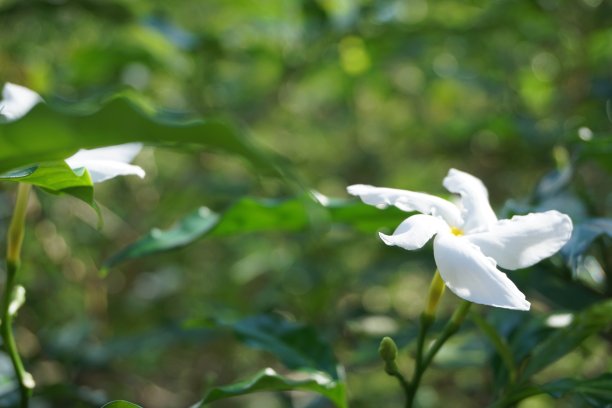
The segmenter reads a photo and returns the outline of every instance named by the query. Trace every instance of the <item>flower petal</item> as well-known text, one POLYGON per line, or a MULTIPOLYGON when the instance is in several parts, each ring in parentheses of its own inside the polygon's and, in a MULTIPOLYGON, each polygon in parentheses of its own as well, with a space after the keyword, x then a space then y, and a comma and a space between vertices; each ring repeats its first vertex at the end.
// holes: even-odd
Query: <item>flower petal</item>
POLYGON ((145 176, 145 171, 139 166, 129 164, 142 148, 142 144, 138 143, 131 143, 127 144, 119 145, 88 150, 84 149, 79 150, 76 154, 65 160, 72 169, 83 168, 87 169, 94 183, 101 182, 120 175, 136 175, 142 178, 145 176))
POLYGON ((501 267, 513 270, 530 266, 556 253, 570 238, 572 231, 572 221, 568 216, 557 211, 553 210, 541 213, 533 213, 523 216, 516 216, 509 220, 500 220, 487 231, 468 235, 464 237, 479 247, 484 254, 493 258, 501 267))
POLYGON ((440 218, 428 215, 418 214, 408 218, 399 225, 392 235, 388 235, 381 233, 378 234, 385 244, 392 246, 397 246, 409 250, 414 250, 423 247, 431 238, 435 234, 450 227, 440 218))
POLYGON ((368 185, 357 184, 349 186, 347 190, 349 194, 360 197, 364 203, 375 206, 379 208, 386 208, 387 206, 392 205, 403 211, 409 212, 414 211, 441 217, 450 225, 462 225, 462 220, 460 210, 452 203, 439 197, 423 193, 397 189, 377 187, 368 185))
POLYGON ((7 121, 14 121, 24 116, 38 103, 42 101, 42 98, 35 92, 25 87, 7 82, 4 86, 2 93, 3 100, 0 103, 0 116, 4 116, 7 121))
POLYGON ((506 275, 497 269, 494 260, 484 255, 478 248, 463 237, 458 237, 448 233, 439 233, 434 241, 434 256, 442 279, 446 282, 446 286, 458 296, 471 302, 510 309, 529 310, 530 306, 524 295, 506 275))
POLYGON ((443 181, 444 187, 451 192, 461 196, 463 211, 463 218, 465 222, 462 228, 465 232, 486 230, 489 226, 497 221, 497 218, 489 203, 488 192, 481 180, 467 173, 454 169, 450 169, 448 174, 443 181))

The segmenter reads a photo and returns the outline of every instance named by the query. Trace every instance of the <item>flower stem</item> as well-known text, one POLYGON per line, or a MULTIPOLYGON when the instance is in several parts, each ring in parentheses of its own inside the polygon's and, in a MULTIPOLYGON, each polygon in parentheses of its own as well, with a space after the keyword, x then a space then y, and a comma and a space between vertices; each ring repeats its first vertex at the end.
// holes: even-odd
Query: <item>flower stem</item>
POLYGON ((20 268, 21 260, 21 249, 25 232, 25 220, 27 205, 31 188, 30 184, 20 183, 18 187, 17 199, 8 232, 7 251, 7 274, 2 303, 0 331, 3 340, 4 346, 12 362, 18 382, 21 399, 21 408, 27 408, 34 383, 30 374, 26 372, 18 352, 12 329, 12 321, 18 307, 10 307, 14 302, 18 306, 16 279, 20 268))
POLYGON ((453 314, 450 320, 444 328, 441 335, 436 340, 425 356, 422 367, 424 371, 429 365, 439 350, 448 339, 458 331, 466 316, 472 304, 470 301, 463 301, 459 307, 453 314))
POLYGON ((430 284, 426 306, 424 311, 420 317, 420 325, 417 339, 417 343, 414 374, 412 380, 404 389, 406 393, 406 408, 411 408, 413 403, 423 370, 423 358, 424 346, 427 333, 434 321, 438 305, 445 288, 445 284, 440 275, 437 269, 430 284))
POLYGON ((423 356, 424 343, 426 332, 433 322, 433 316, 425 313, 421 316, 421 328, 417 342, 417 352, 416 363, 414 372, 407 395, 406 408, 411 408, 414 403, 414 399, 422 377, 435 356, 447 340, 458 331, 472 303, 465 300, 453 314, 450 320, 444 328, 441 334, 434 342, 430 349, 423 356))

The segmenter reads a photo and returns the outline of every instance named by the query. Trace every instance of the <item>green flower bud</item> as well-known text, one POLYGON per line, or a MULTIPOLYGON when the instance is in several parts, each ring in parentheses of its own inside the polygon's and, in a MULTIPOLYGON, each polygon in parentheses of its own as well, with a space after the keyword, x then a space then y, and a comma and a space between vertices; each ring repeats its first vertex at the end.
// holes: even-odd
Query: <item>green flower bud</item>
POLYGON ((384 337, 381 341, 378 351, 382 359, 385 363, 385 372, 390 375, 394 375, 398 372, 398 368, 395 361, 397 357, 398 351, 397 347, 394 341, 389 337, 384 337))

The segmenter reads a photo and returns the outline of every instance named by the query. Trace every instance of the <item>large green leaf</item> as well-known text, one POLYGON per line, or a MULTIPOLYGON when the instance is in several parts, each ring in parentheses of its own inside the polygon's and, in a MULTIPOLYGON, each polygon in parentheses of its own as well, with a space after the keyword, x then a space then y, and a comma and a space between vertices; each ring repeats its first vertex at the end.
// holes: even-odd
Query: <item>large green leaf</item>
POLYGON ((191 145, 215 149, 239 155, 264 171, 277 175, 281 174, 275 157, 257 147, 235 129, 223 122, 214 120, 201 120, 179 123, 148 116, 136 108, 134 98, 123 95, 111 99, 95 112, 83 115, 67 114, 53 109, 47 104, 38 104, 28 115, 17 121, 0 125, 0 173, 26 166, 49 161, 62 160, 72 155, 80 148, 92 148, 138 141, 142 142, 172 144, 191 145))
POLYGON ((44 189, 49 192, 56 194, 66 193, 74 196, 93 206, 94 206, 94 199, 93 184, 88 172, 83 168, 76 172, 71 169, 62 159, 58 161, 47 162, 26 168, 16 170, 0 175, 0 181, 6 181, 30 183, 44 189))
POLYGON ((205 208, 201 208, 187 215, 174 226, 167 230, 154 229, 142 238, 111 257, 104 264, 106 269, 129 259, 133 259, 176 248, 183 247, 205 236, 223 236, 253 232, 270 231, 296 231, 305 229, 313 225, 312 213, 316 213, 319 217, 318 221, 330 222, 341 225, 348 225, 362 231, 371 232, 384 227, 393 228, 405 218, 407 214, 392 207, 383 211, 354 200, 329 199, 320 197, 315 199, 309 197, 284 200, 268 200, 248 198, 241 199, 222 214, 217 214, 205 208))
POLYGON ((326 374, 321 372, 311 371, 313 372, 305 371, 296 373, 295 379, 280 375, 270 368, 266 368, 254 376, 250 379, 229 385, 214 388, 209 390, 201 402, 195 407, 203 407, 205 404, 227 398, 259 392, 284 391, 307 391, 317 393, 327 398, 331 401, 339 408, 346 408, 345 384, 333 379, 326 374))

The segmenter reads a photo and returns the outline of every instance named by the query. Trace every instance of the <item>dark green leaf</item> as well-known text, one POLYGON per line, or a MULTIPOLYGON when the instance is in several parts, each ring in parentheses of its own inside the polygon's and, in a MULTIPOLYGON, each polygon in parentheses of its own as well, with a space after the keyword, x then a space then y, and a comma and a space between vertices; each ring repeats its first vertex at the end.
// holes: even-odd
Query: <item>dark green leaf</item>
POLYGON ((606 373, 598 377, 591 379, 582 380, 570 379, 564 379, 543 385, 541 387, 544 391, 557 398, 567 394, 577 393, 586 398, 592 398, 609 402, 612 401, 612 373, 606 373))
POLYGON ((585 311, 574 315, 571 323, 565 327, 555 330, 540 343, 533 348, 530 359, 527 362, 522 373, 522 378, 527 379, 549 365, 553 363, 580 345, 586 338, 599 332, 612 324, 612 301, 608 300, 598 304, 590 308, 585 311))
POLYGON ((590 379, 577 379, 565 378, 541 385, 530 385, 517 388, 492 405, 492 407, 500 407, 511 406, 529 397, 546 393, 555 398, 560 398, 569 395, 576 395, 581 397, 588 402, 589 406, 602 407, 607 407, 612 398, 612 373, 606 373, 600 376, 590 379))
POLYGON ((136 404, 127 401, 121 400, 116 400, 118 401, 113 401, 106 404, 101 407, 102 408, 142 408, 142 407, 136 404))
POLYGON ((97 112, 85 115, 68 115, 54 110, 46 104, 39 104, 25 117, 14 122, 0 125, 0 173, 21 167, 49 161, 62 160, 72 155, 80 148, 92 148, 138 141, 153 143, 181 143, 210 148, 240 155, 259 168, 272 174, 280 175, 281 171, 276 163, 276 158, 263 152, 240 133, 223 122, 211 120, 201 120, 178 124, 151 118, 138 111, 135 107, 134 98, 123 95, 111 100, 100 108, 97 112))
POLYGON ((474 322, 480 330, 488 339, 498 353, 511 380, 514 381, 516 377, 516 369, 514 359, 511 351, 508 345, 502 336, 497 332, 495 328, 479 315, 474 312, 471 316, 474 322))
POLYGON ((203 215, 197 211, 188 215, 177 223, 177 226, 165 231, 156 229, 110 258, 105 263, 105 268, 109 268, 126 260, 138 258, 155 253, 185 246, 204 236, 224 236, 243 233, 267 231, 296 231, 305 229, 314 224, 311 217, 313 206, 318 210, 317 214, 323 216, 325 222, 351 226, 362 231, 372 232, 382 227, 393 228, 406 217, 405 213, 391 207, 383 211, 354 200, 327 199, 319 201, 308 198, 298 198, 287 200, 273 200, 255 199, 246 197, 240 200, 221 215, 210 212, 203 215))
POLYGON ((300 391, 307 391, 317 393, 327 398, 340 408, 346 408, 345 385, 329 377, 327 374, 319 372, 302 372, 296 373, 296 378, 290 378, 277 374, 273 369, 269 368, 260 372, 248 380, 229 385, 211 389, 197 406, 201 408, 204 404, 223 399, 257 392, 300 391))
POLYGON ((268 351, 280 359, 287 368, 294 369, 313 369, 324 372, 334 379, 338 378, 337 364, 330 345, 321 339, 317 331, 309 326, 285 320, 275 315, 262 315, 245 319, 236 323, 225 325, 237 335, 240 340, 251 347, 268 351))

